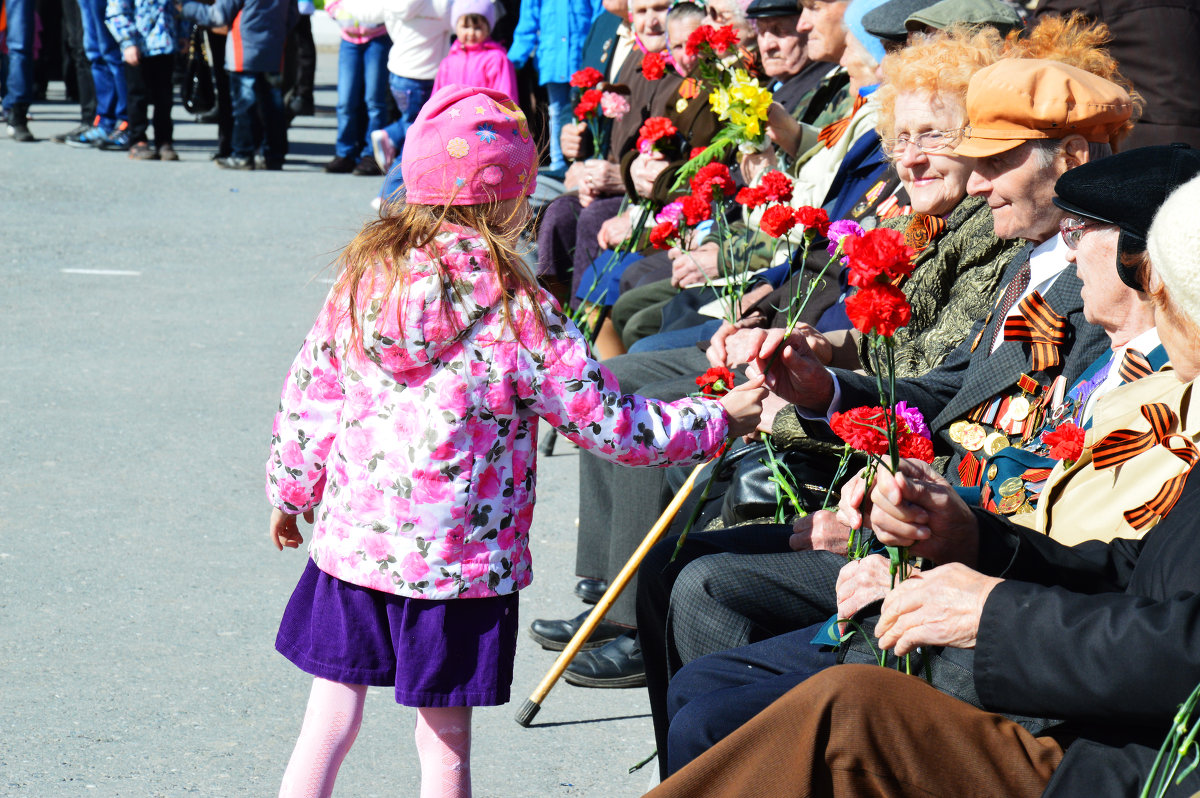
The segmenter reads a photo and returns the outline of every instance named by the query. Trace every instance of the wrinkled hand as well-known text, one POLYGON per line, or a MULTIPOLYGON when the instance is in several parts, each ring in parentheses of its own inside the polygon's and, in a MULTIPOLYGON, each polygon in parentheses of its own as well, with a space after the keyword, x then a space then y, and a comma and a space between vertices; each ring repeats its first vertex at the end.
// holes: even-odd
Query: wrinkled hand
POLYGON ((883 544, 890 546, 908 546, 913 553, 939 563, 959 562, 974 565, 977 560, 979 540, 978 525, 974 514, 945 479, 927 464, 916 460, 902 460, 900 474, 894 475, 884 468, 878 469, 870 496, 869 525, 883 544))
POLYGON ((716 243, 707 243, 685 253, 673 247, 668 253, 672 260, 672 273, 671 282, 674 287, 684 288, 703 283, 709 278, 715 277, 719 271, 718 249, 716 243))
POLYGON ((762 411, 757 429, 759 433, 770 434, 773 430, 773 426, 776 416, 790 404, 776 395, 768 392, 762 403, 762 411))
MULTIPOLYGON (((821 361, 830 357, 828 350, 822 352, 823 336, 819 338, 810 335, 811 329, 798 327, 785 342, 783 329, 774 328, 763 331, 758 351, 750 368, 750 373, 760 373, 770 365, 766 386, 788 401, 817 414, 827 413, 833 394, 833 379, 821 361), (779 357, 774 357, 777 350, 781 350, 779 357)), ((824 346, 828 348, 828 341, 824 341, 824 346)))
POLYGON ((563 156, 569 160, 579 160, 582 149, 583 136, 587 129, 586 123, 580 122, 569 122, 563 125, 560 134, 560 144, 563 156))
POLYGON ((651 197, 656 179, 668 167, 668 162, 663 154, 657 151, 652 151, 647 154, 640 154, 632 161, 630 169, 630 177, 639 196, 647 198, 651 197))
POLYGON ((729 429, 732 435, 741 436, 753 432, 757 426, 759 417, 762 411, 762 403, 767 394, 761 376, 748 379, 737 385, 719 400, 730 417, 729 429))
POLYGON ((943 646, 966 649, 975 648, 984 605, 993 588, 1003 580, 981 574, 960 563, 949 563, 924 572, 915 573, 890 592, 884 601, 881 616, 875 630, 881 649, 892 649, 897 656, 902 656, 921 646, 943 646))
POLYGON ((742 335, 743 331, 761 327, 766 323, 763 317, 751 317, 739 320, 735 325, 725 321, 712 336, 706 354, 711 366, 732 368, 750 361, 761 345, 760 341, 742 335))
POLYGON ((578 192, 581 186, 586 170, 582 162, 576 161, 569 166, 563 181, 565 191, 569 192, 573 191, 578 192))
MULTIPOLYGON (((288 514, 277 508, 273 508, 269 523, 269 534, 273 544, 280 552, 284 547, 297 548, 304 541, 297 524, 296 515, 288 514)), ((311 509, 303 513, 305 521, 312 525, 314 514, 311 509)))
POLYGON ((627 239, 628 239, 632 231, 632 221, 628 214, 621 214, 604 221, 597 235, 597 239, 601 249, 614 249, 627 239))
POLYGON ((772 103, 768 110, 767 129, 767 135, 773 142, 790 155, 794 157, 799 149, 802 131, 800 123, 778 103, 772 103))
POLYGON ((741 173, 748 185, 752 185, 757 181, 768 171, 778 168, 778 160, 774 147, 770 147, 762 152, 756 152, 743 155, 740 162, 741 173))
POLYGON ((806 551, 810 550, 829 551, 843 556, 847 554, 849 533, 851 529, 840 522, 832 511, 822 510, 797 518, 793 523, 793 533, 789 539, 789 547, 795 551, 806 551))
POLYGON ((860 529, 863 525, 863 517, 870 515, 870 506, 869 499, 866 495, 865 468, 844 484, 840 492, 838 508, 836 512, 838 521, 849 529, 860 529))
POLYGON ((624 186, 621 178, 620 167, 606 160, 600 159, 590 159, 584 162, 584 176, 582 181, 581 192, 586 189, 592 197, 623 193, 624 186))
POLYGON ((863 608, 885 597, 891 588, 890 559, 877 553, 861 559, 850 561, 840 570, 836 584, 837 612, 839 618, 851 618, 863 608))

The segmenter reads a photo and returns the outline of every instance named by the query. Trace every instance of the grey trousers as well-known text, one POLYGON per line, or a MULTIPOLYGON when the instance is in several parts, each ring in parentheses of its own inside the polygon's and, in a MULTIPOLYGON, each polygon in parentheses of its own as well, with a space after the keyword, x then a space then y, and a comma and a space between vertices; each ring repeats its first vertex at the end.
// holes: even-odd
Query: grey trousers
MULTIPOLYGON (((579 457, 580 478, 579 523, 577 546, 576 573, 580 576, 611 581, 625 564, 670 500, 672 494, 666 483, 666 468, 632 468, 613 464, 584 452, 579 457)), ((638 393, 650 398, 674 401, 696 391, 695 379, 709 367, 704 354, 694 347, 684 349, 623 355, 604 361, 617 378, 622 393, 638 393)), ((635 577, 609 611, 607 620, 630 626, 636 625, 635 600, 637 590, 635 577)))

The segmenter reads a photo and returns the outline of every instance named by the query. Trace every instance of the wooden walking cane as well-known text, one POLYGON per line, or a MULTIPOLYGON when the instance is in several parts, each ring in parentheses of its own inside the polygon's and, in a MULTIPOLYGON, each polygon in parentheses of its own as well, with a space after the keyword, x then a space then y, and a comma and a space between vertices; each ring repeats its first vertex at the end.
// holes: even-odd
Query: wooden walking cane
POLYGON ((708 463, 702 463, 695 467, 672 500, 590 613, 587 618, 557 659, 552 667, 517 713, 516 720, 521 726, 528 727, 539 710, 541 703, 623 590, 649 551, 662 537, 691 491, 701 471, 708 463))

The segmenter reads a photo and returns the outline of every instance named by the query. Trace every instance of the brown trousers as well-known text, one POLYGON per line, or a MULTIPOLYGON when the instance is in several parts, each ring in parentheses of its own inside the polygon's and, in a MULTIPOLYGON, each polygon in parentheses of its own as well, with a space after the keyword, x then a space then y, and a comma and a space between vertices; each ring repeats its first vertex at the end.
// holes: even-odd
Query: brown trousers
POLYGON ((941 693, 915 677, 871 665, 844 665, 826 669, 802 683, 648 794, 647 798, 689 798, 753 796, 864 798, 868 796, 972 798, 1037 798, 1063 757, 1062 748, 1050 737, 1035 738, 1018 724, 941 693))

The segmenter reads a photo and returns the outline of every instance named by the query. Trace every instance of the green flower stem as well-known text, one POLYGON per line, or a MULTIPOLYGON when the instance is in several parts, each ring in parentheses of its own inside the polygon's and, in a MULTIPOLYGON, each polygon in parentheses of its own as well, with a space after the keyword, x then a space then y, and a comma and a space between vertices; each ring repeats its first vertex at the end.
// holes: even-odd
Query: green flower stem
POLYGON ((717 460, 704 487, 697 503, 694 507, 688 520, 678 540, 669 562, 674 562, 681 550, 689 533, 694 525, 708 497, 713 483, 720 472, 731 448, 732 440, 727 440, 726 444, 717 460))
MULTIPOLYGON (((637 248, 646 224, 646 220, 651 216, 650 204, 633 203, 645 212, 638 213, 631 235, 616 248, 602 270, 594 277, 578 307, 567 316, 578 326, 584 325, 586 315, 591 312, 593 295, 599 289, 604 278, 613 270, 624 255, 637 248)), ((592 330, 590 324, 586 324, 589 341, 595 340, 598 329, 592 330)), ((620 214, 627 209, 627 199, 622 203, 620 214)))

